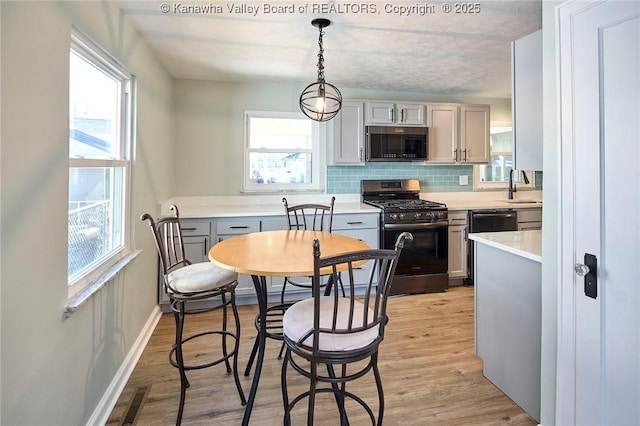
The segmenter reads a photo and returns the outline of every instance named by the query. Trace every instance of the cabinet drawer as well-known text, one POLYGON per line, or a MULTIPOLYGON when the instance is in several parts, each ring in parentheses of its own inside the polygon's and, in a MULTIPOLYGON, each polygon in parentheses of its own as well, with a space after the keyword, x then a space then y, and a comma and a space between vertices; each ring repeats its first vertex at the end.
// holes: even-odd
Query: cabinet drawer
POLYGON ((222 221, 216 223, 216 235, 229 234, 242 234, 256 232, 260 232, 260 220, 249 220, 245 221, 222 221))
POLYGON ((463 211, 465 212, 449 212, 448 215, 449 224, 450 226, 461 225, 466 225, 467 223, 467 211, 463 211))
POLYGON ((339 214, 333 216, 333 224, 332 228, 334 231, 341 230, 369 228, 377 228, 379 217, 377 214, 339 214))
POLYGON ((210 222, 194 222, 186 220, 181 220, 181 227, 183 236, 208 236, 210 233, 210 222))
POLYGON ((537 222, 542 221, 542 209, 532 209, 530 210, 518 210, 517 213, 518 222, 537 222))

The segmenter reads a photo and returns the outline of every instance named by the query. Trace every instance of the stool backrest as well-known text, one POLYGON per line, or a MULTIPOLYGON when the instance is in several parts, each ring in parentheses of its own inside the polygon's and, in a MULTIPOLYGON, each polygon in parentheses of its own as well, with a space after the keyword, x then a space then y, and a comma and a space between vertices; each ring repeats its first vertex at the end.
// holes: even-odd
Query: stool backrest
POLYGON ((171 205, 170 210, 174 212, 173 216, 162 217, 154 220, 150 214, 146 213, 141 215, 141 221, 148 221, 152 232, 160 260, 162 271, 165 276, 174 269, 192 264, 185 256, 184 244, 178 209, 176 205, 171 205))
POLYGON ((322 358, 322 352, 318 347, 320 340, 332 334, 344 335, 365 333, 377 327, 377 337, 367 345, 358 347, 354 352, 363 353, 375 350, 383 338, 385 325, 388 321, 386 310, 387 301, 392 281, 400 254, 405 242, 413 240, 413 235, 404 231, 397 239, 394 249, 372 249, 352 252, 321 258, 321 248, 317 239, 313 244, 314 268, 313 287, 312 291, 314 300, 314 327, 299 342, 303 342, 312 335, 313 347, 309 347, 317 357, 322 358), (338 291, 332 291, 333 309, 331 322, 321 321, 321 315, 329 314, 320 310, 322 293, 321 288, 322 280, 327 274, 331 274, 335 283, 341 276, 341 281, 349 286, 346 297, 341 297, 338 291), (356 282, 354 274, 363 264, 372 260, 373 264, 363 294, 356 295, 356 282), (342 269, 346 264, 346 270, 338 271, 339 264, 342 269))
POLYGON ((331 232, 334 207, 335 197, 332 197, 328 205, 308 203, 309 204, 301 204, 293 206, 289 206, 286 198, 281 199, 284 204, 288 227, 291 230, 310 230, 331 232))

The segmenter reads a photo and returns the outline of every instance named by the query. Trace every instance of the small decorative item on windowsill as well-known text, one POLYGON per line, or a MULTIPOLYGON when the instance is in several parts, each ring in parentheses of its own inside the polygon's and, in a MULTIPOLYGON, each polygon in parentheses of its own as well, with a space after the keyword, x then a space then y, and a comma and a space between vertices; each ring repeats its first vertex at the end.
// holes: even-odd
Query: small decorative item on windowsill
POLYGON ((331 22, 327 19, 319 18, 311 21, 313 26, 319 28, 319 43, 318 64, 318 80, 305 88, 302 92, 299 102, 302 112, 311 119, 317 121, 327 121, 333 118, 340 111, 342 102, 342 96, 339 90, 332 84, 325 82, 324 74, 323 39, 323 28, 329 26, 331 22))

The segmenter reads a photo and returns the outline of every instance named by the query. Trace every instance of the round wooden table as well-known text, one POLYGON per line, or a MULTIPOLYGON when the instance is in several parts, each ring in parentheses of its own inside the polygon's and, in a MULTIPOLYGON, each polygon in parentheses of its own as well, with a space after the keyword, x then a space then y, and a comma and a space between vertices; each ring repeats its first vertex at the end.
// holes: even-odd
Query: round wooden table
POLYGON ((214 245, 209 252, 209 259, 218 266, 238 273, 251 275, 255 288, 259 309, 260 322, 261 326, 258 335, 259 344, 255 372, 243 419, 243 426, 248 425, 259 381, 263 361, 266 335, 266 321, 267 295, 266 276, 284 277, 289 276, 312 276, 314 272, 314 264, 312 243, 315 239, 319 240, 321 257, 340 254, 353 251, 370 249, 368 245, 360 240, 340 234, 326 232, 305 230, 278 230, 243 234, 224 240, 214 245))

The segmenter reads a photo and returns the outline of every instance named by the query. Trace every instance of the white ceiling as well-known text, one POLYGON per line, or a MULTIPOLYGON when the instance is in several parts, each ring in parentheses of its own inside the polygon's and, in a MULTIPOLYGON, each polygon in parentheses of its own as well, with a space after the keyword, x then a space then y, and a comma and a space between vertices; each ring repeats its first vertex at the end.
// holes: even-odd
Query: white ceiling
POLYGON ((333 23, 324 30, 325 80, 341 88, 420 92, 438 95, 509 98, 511 94, 510 71, 510 42, 541 28, 542 0, 520 0, 478 1, 479 13, 443 13, 443 5, 454 7, 456 2, 369 1, 363 4, 331 0, 318 2, 269 0, 236 2, 200 1, 136 1, 120 0, 123 12, 148 42, 170 74, 176 78, 230 81, 246 81, 257 80, 299 82, 304 86, 317 79, 318 29, 311 25, 311 20, 318 17, 329 18, 333 23), (404 16, 386 11, 387 6, 432 6, 433 13, 404 16), (299 9, 305 5, 310 9, 314 7, 330 7, 330 13, 302 13, 299 9), (191 6, 220 7, 221 11, 210 13, 183 9, 191 6), (233 6, 248 6, 257 7, 257 14, 228 10, 233 6), (279 6, 295 10, 275 12, 273 8, 279 6), (365 5, 376 13, 365 13, 365 5), (168 6, 169 12, 163 12, 163 5, 168 6), (271 8, 270 14, 265 9, 265 4, 271 8))

